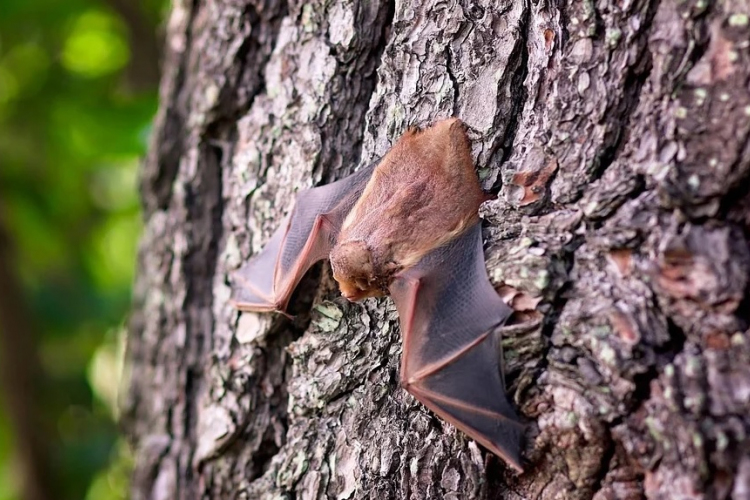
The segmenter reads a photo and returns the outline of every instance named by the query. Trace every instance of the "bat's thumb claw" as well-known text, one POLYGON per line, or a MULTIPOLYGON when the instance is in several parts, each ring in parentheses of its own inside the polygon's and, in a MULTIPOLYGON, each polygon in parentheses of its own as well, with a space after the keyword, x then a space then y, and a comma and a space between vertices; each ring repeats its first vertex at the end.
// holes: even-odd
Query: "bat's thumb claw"
POLYGON ((278 310, 277 312, 281 314, 290 320, 292 320, 292 322, 295 318, 295 316, 290 314, 287 312, 283 310, 278 310))

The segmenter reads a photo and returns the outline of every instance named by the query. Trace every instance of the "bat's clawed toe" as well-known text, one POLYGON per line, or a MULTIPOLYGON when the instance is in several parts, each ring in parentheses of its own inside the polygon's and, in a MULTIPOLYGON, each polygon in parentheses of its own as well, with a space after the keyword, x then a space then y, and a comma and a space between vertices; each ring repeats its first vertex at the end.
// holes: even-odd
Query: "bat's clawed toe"
POLYGON ((401 388, 411 393, 411 387, 413 382, 402 372, 399 377, 399 384, 401 388))
POLYGON ((286 309, 287 309, 288 305, 286 300, 277 299, 272 302, 273 310, 277 312, 284 313, 285 313, 286 309))

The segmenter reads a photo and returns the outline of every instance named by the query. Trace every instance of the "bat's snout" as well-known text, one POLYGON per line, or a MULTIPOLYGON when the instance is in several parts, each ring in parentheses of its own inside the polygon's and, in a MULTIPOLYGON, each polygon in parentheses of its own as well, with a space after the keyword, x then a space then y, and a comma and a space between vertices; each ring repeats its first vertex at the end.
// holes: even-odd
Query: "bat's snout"
POLYGON ((359 294, 354 293, 347 293, 341 292, 343 297, 347 299, 348 301, 352 302, 356 302, 362 298, 359 294))
POLYGON ((366 291, 356 286, 351 286, 349 283, 341 282, 340 281, 339 286, 341 293, 341 295, 351 302, 356 302, 368 296, 366 291))
POLYGON ((343 280, 341 281, 337 280, 341 294, 344 297, 351 302, 357 302, 370 297, 377 297, 385 295, 377 287, 369 286, 370 287, 356 281, 352 282, 343 280))

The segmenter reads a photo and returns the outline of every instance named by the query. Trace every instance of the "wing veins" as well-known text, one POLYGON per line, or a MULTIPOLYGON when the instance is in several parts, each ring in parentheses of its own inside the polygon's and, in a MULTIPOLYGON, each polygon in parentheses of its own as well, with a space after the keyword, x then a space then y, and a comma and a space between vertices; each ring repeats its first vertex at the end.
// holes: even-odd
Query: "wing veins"
POLYGON ((489 333, 487 332, 451 355, 446 359, 428 364, 423 368, 417 371, 414 376, 409 378, 409 383, 417 383, 421 380, 435 373, 450 364, 470 350, 475 347, 486 339, 489 333))
MULTIPOLYGON (((415 395, 424 405, 473 439, 481 444, 498 456, 502 458, 515 469, 520 472, 523 472, 523 466, 515 459, 473 427, 447 413, 436 404, 429 399, 432 391, 419 390, 415 391, 415 395)), ((515 424, 523 429, 520 423, 512 422, 515 424)))
MULTIPOLYGON (((416 298, 421 282, 419 279, 408 279, 409 292, 409 296, 407 299, 408 309, 406 313, 408 319, 408 323, 404 325, 402 333, 403 335, 402 362, 401 371, 403 375, 408 375, 408 357, 407 353, 411 352, 411 338, 414 319, 414 313, 416 306, 416 298)), ((409 379, 407 377, 407 385, 409 379)))
MULTIPOLYGON (((242 276, 238 275, 234 278, 241 282, 244 286, 248 288, 255 294, 260 298, 264 299, 270 304, 274 305, 274 300, 271 300, 266 294, 262 292, 254 285, 249 281, 245 279, 242 276)), ((234 301, 238 303, 240 302, 234 301)))
POLYGON ((276 256, 276 261, 274 265, 274 269, 272 281, 272 285, 274 294, 274 306, 277 287, 278 277, 280 266, 281 259, 279 258, 281 252, 283 252, 289 231, 291 227, 291 222, 297 207, 296 203, 292 212, 288 218, 285 218, 283 223, 287 225, 282 239, 280 243, 278 253, 276 256))
MULTIPOLYGON (((319 214, 316 217, 308 237, 299 255, 305 255, 304 259, 297 259, 291 271, 286 273, 289 278, 284 282, 280 295, 276 290, 276 275, 274 278, 274 288, 275 296, 287 297, 283 306, 283 310, 287 307, 291 294, 297 283, 291 278, 296 277, 302 278, 299 275, 304 266, 312 264, 309 258, 310 251, 315 243, 315 238, 319 237, 318 233, 324 221, 323 216, 319 214)), ((286 239, 286 234, 282 242, 281 251, 283 250, 286 239)), ((275 275, 278 271, 280 259, 276 263, 275 275)))
POLYGON ((235 300, 229 301, 234 307, 240 311, 245 312, 272 312, 276 311, 275 307, 262 304, 257 304, 250 302, 242 302, 235 300))
POLYGON ((490 410, 486 410, 450 397, 444 396, 431 390, 421 387, 420 384, 413 384, 409 389, 428 401, 433 400, 453 407, 458 409, 475 413, 508 422, 520 428, 524 428, 522 424, 499 413, 490 410))

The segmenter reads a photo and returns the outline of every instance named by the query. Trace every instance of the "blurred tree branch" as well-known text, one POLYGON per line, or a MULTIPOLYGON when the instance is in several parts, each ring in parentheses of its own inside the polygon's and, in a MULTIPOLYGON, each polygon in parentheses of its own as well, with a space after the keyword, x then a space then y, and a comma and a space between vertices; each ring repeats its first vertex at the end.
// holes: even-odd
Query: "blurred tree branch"
POLYGON ((158 88, 160 77, 161 46, 163 42, 154 29, 153 24, 146 16, 139 3, 128 0, 106 0, 107 4, 120 15, 127 26, 129 31, 129 39, 131 50, 131 59, 126 71, 126 79, 134 90, 149 90, 158 88))
POLYGON ((14 270, 11 243, 4 225, 4 219, 0 211, 0 378, 7 412, 12 426, 16 452, 22 473, 21 496, 27 500, 41 500, 54 499, 55 485, 52 473, 50 451, 50 436, 43 422, 42 400, 40 382, 42 378, 42 369, 36 348, 38 336, 23 298, 22 287, 14 270))

